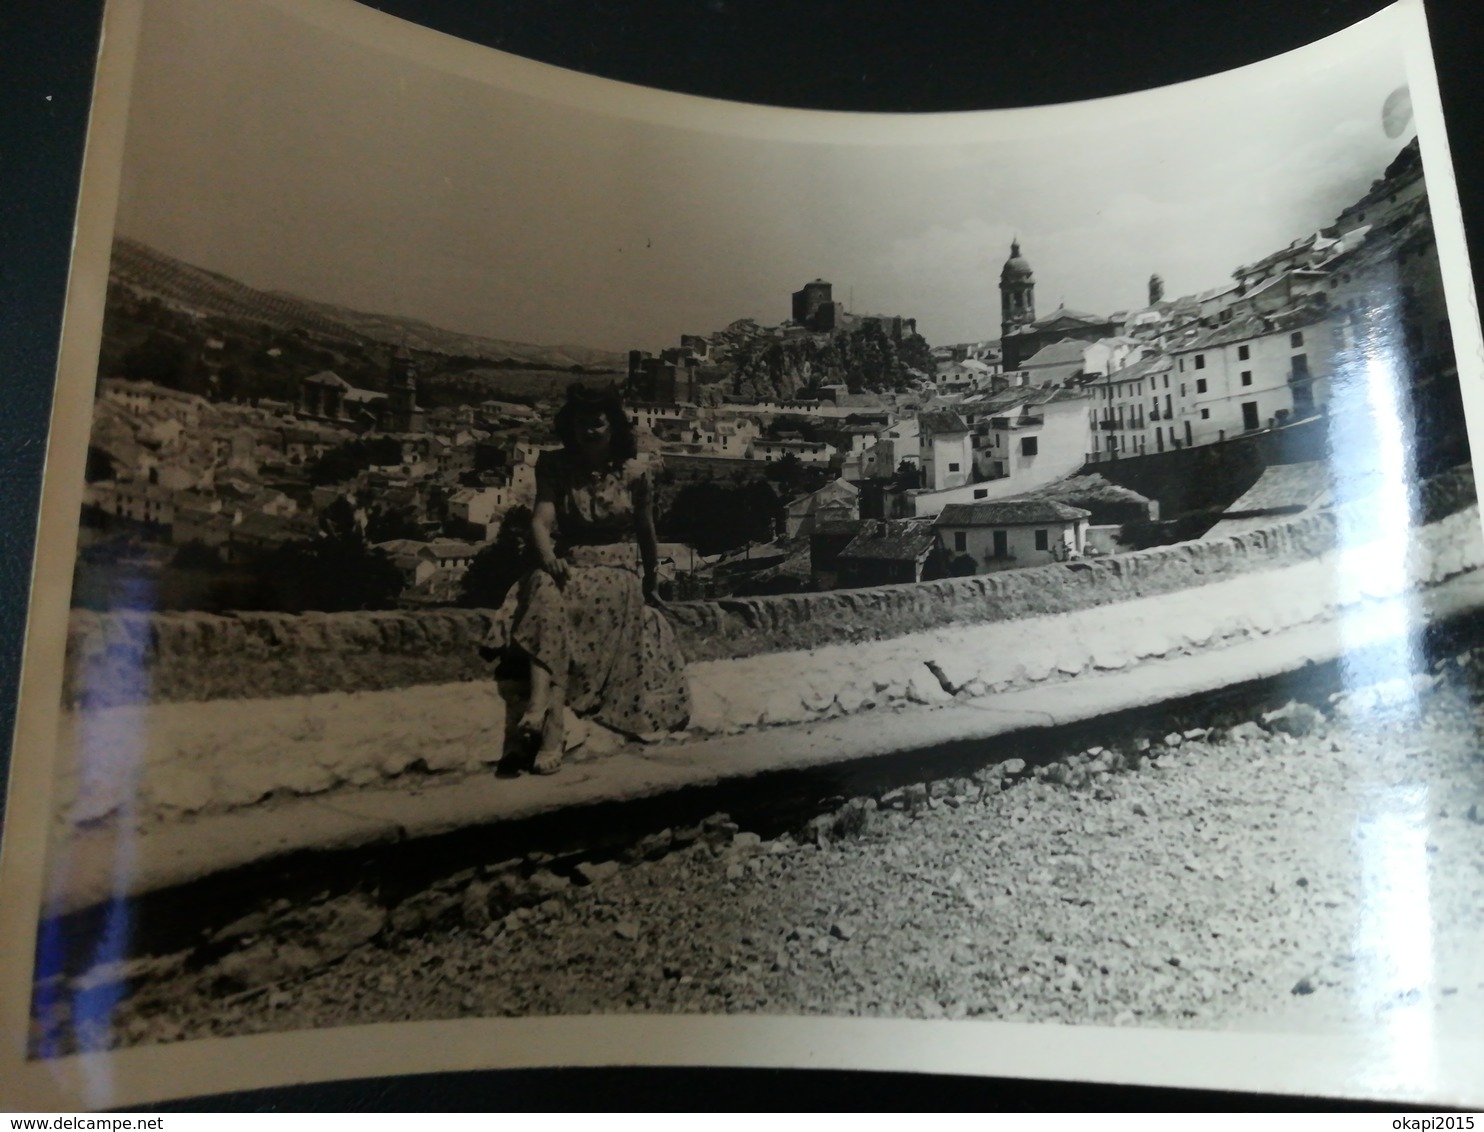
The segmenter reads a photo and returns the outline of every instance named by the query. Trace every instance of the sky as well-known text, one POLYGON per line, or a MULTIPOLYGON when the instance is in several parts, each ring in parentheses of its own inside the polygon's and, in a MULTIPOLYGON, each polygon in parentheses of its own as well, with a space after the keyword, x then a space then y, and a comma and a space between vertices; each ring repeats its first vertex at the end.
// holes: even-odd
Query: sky
POLYGON ((998 274, 1015 235, 1035 271, 1038 314, 1059 304, 1099 314, 1143 305, 1150 273, 1162 275, 1168 298, 1225 283, 1233 270, 1323 226, 1367 188, 1412 133, 1388 139, 1381 125, 1381 104, 1407 77, 1392 10, 1306 50, 1180 87, 1061 107, 930 116, 852 115, 748 107, 635 88, 517 60, 332 0, 302 0, 292 12, 275 0, 147 0, 129 114, 117 230, 186 261, 261 287, 374 312, 413 316, 453 330, 530 343, 653 350, 746 316, 771 325, 790 317, 790 292, 822 276, 854 312, 909 315, 933 345, 999 336, 998 274))

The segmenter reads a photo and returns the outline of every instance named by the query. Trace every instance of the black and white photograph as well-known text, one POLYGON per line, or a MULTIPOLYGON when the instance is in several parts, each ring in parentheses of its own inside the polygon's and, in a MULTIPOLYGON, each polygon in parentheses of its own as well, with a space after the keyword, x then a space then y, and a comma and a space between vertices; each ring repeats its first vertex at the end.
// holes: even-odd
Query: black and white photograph
POLYGON ((3 1027, 19 1039, 0 1108, 52 1097, 89 1109, 353 1074, 541 1064, 784 1064, 826 1044, 825 1066, 994 1073, 1297 1093, 1301 1061, 1336 1096, 1478 1105, 1484 967, 1484 545, 1471 454, 1484 358, 1420 2, 1405 0, 1330 38, 1240 69, 1171 87, 1058 106, 914 116, 797 110, 711 100, 580 75, 441 35, 346 0, 110 2, 49 453, 4 859, 3 1027))

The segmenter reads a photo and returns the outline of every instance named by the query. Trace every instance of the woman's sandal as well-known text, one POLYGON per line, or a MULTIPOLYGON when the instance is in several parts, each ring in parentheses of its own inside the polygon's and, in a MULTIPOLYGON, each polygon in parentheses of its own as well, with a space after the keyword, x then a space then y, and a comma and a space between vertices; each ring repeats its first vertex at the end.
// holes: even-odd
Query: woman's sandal
POLYGON ((522 742, 529 743, 539 742, 545 730, 547 714, 546 709, 536 714, 528 709, 517 722, 515 730, 522 742))
POLYGON ((560 771, 564 753, 561 746, 554 750, 543 749, 538 751, 531 766, 532 773, 539 775, 552 775, 560 771))

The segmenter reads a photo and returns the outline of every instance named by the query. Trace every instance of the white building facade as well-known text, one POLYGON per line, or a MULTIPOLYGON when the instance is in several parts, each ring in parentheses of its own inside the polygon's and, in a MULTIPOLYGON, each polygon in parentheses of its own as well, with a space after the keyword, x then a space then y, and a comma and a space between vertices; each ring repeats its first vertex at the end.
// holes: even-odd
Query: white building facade
POLYGON ((1322 307, 1315 305, 1280 315, 1240 319, 1199 336, 1171 352, 1176 366, 1170 380, 1178 386, 1179 422, 1163 422, 1167 441, 1184 445, 1213 444, 1241 434, 1276 427, 1317 415, 1328 402, 1335 341, 1322 307))
POLYGON ((1004 500, 993 502, 955 504, 945 507, 933 525, 941 545, 953 558, 966 555, 974 560, 976 574, 1049 564, 1080 556, 1084 552, 1090 512, 1056 502, 1037 500, 1004 500))
POLYGON ((925 487, 930 490, 939 490, 961 486, 970 482, 973 474, 974 456, 969 427, 958 414, 947 411, 921 412, 918 417, 919 439, 919 462, 925 487))

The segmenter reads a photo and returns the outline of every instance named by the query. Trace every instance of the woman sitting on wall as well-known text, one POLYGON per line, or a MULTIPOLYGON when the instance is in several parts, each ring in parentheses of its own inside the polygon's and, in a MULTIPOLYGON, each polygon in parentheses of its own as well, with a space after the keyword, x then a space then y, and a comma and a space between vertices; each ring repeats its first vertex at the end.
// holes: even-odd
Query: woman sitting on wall
POLYGON ((635 736, 684 728, 690 709, 684 662, 656 591, 657 550, 648 460, 637 453, 635 436, 616 389, 592 390, 573 384, 554 422, 563 448, 540 454, 535 468, 536 495, 531 536, 539 565, 515 588, 497 616, 493 636, 524 653, 531 661, 531 694, 517 731, 538 748, 532 768, 538 775, 557 772, 564 753, 564 707, 622 733, 635 736))

